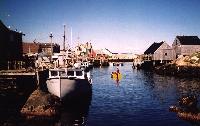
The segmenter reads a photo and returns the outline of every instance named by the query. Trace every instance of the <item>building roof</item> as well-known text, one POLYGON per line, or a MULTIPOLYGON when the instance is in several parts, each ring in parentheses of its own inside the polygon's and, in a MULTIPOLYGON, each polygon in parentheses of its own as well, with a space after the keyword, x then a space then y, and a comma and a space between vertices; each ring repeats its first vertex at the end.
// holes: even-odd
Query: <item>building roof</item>
MULTIPOLYGON (((24 54, 29 53, 38 53, 40 50, 40 48, 50 48, 51 47, 51 43, 44 43, 36 42, 38 43, 34 42, 33 43, 29 42, 24 42, 22 43, 23 45, 23 52, 24 54)), ((54 43, 52 43, 52 46, 55 47, 56 46, 60 48, 58 44, 54 43)))
POLYGON ((143 53, 146 54, 154 54, 154 53, 164 42, 157 43, 155 42, 143 53))
POLYGON ((0 21, 0 27, 7 31, 9 31, 9 29, 5 26, 1 20, 0 21))
POLYGON ((7 32, 11 32, 17 34, 21 34, 25 36, 26 35, 21 32, 17 32, 17 29, 14 31, 9 28, 0 20, 0 30, 3 30, 7 32))
POLYGON ((198 36, 176 36, 176 37, 180 42, 181 45, 200 45, 200 38, 199 40, 198 36))

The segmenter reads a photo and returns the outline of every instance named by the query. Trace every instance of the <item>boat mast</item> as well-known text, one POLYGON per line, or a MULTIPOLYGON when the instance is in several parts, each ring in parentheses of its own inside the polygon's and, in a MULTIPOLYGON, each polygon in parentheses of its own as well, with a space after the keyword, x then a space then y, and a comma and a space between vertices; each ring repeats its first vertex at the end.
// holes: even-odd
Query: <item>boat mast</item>
POLYGON ((72 26, 71 28, 71 44, 70 42, 71 46, 69 47, 72 47, 72 38, 73 40, 72 35, 72 26))
POLYGON ((64 37, 63 46, 63 51, 65 51, 65 27, 66 25, 64 23, 64 34, 63 39, 64 37))
POLYGON ((52 43, 52 39, 53 37, 52 32, 50 32, 50 36, 49 36, 51 40, 51 50, 50 61, 52 61, 53 49, 52 43))
POLYGON ((65 57, 66 59, 66 54, 64 54, 65 53, 66 53, 65 40, 65 36, 66 38, 65 33, 65 27, 66 25, 64 23, 64 32, 63 39, 64 37, 63 44, 63 51, 64 51, 63 56, 63 67, 67 66, 66 65, 66 60, 65 57))

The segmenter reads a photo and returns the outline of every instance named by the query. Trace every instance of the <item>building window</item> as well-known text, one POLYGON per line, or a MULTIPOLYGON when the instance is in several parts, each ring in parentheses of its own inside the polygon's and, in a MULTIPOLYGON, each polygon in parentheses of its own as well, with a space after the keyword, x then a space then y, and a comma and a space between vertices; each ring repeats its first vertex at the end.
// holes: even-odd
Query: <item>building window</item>
POLYGON ((167 56, 167 53, 165 53, 165 56, 167 56))

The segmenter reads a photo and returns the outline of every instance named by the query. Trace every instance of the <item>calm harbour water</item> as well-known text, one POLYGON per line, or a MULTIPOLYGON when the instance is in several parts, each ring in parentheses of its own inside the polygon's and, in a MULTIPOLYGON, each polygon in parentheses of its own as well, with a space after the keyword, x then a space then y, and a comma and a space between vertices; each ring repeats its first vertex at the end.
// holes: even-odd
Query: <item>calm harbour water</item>
MULTIPOLYGON (((170 77, 166 77, 158 75, 154 73, 141 70, 132 69, 131 63, 125 63, 124 66, 118 67, 122 75, 122 79, 118 83, 110 77, 111 72, 116 70, 117 67, 113 66, 102 68, 96 68, 92 69, 91 73, 93 77, 92 98, 85 103, 81 100, 79 103, 73 104, 69 106, 65 106, 65 108, 59 119, 52 121, 47 120, 39 121, 27 121, 20 117, 19 112, 15 107, 9 110, 9 112, 6 117, 2 115, 3 108, 0 109, 1 111, 0 118, 1 116, 0 125, 5 126, 9 125, 10 126, 20 125, 25 126, 37 126, 41 125, 46 126, 70 126, 75 124, 91 126, 158 126, 183 126, 198 125, 187 121, 182 120, 177 117, 176 113, 169 112, 169 106, 177 104, 177 99, 184 95, 193 93, 199 97, 200 91, 200 81, 195 79, 185 79, 170 77)), ((9 102, 5 104, 14 104, 9 102)), ((3 106, 1 101, 1 106, 3 106)))
POLYGON ((126 63, 125 65, 119 68, 123 76, 119 83, 118 83, 110 78, 110 73, 116 70, 116 67, 112 67, 96 69, 93 69, 92 73, 94 77, 93 78, 93 92, 92 101, 89 112, 88 119, 88 125, 103 126, 134 126, 132 125, 141 126, 166 126, 170 125, 177 126, 185 126, 192 125, 191 123, 181 120, 177 117, 175 113, 169 112, 169 106, 177 103, 177 99, 183 95, 190 94, 196 94, 198 97, 200 90, 200 84, 198 80, 190 79, 180 79, 172 77, 165 77, 149 72, 141 70, 133 70, 130 63, 126 63))

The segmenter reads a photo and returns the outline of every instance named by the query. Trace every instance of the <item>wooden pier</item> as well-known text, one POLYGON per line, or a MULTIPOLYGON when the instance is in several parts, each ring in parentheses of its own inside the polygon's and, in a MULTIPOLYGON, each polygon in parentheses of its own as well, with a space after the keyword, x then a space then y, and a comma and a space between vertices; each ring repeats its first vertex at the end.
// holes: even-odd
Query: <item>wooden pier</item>
POLYGON ((20 70, 1 70, 0 73, 1 78, 3 76, 35 76, 36 74, 36 72, 34 71, 20 70))
POLYGON ((6 87, 10 87, 12 84, 12 87, 16 87, 14 88, 19 91, 23 91, 27 93, 31 93, 32 91, 36 89, 37 85, 37 72, 36 72, 33 70, 28 70, 23 69, 19 70, 1 70, 0 73, 0 80, 1 82, 5 82, 7 83, 2 83, 1 86, 2 86, 6 88, 6 87), (9 81, 14 81, 11 83, 9 83, 9 81))

